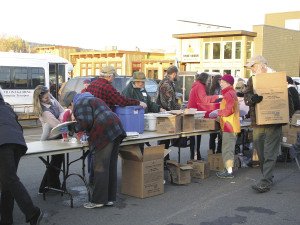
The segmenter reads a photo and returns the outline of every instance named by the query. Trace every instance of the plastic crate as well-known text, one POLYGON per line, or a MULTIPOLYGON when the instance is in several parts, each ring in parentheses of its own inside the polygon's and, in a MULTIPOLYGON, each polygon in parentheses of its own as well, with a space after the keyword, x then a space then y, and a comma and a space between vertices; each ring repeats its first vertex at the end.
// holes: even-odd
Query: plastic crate
POLYGON ((127 106, 123 107, 117 106, 115 109, 115 113, 117 114, 120 119, 124 129, 127 132, 134 132, 143 133, 144 131, 144 109, 140 106, 127 106))

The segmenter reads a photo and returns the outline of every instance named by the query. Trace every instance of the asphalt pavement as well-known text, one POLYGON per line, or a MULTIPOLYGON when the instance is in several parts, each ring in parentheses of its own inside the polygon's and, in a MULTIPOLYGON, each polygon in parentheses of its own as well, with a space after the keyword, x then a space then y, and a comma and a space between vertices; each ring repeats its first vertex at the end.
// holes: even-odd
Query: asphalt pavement
MULTIPOLYGON (((25 158, 21 160, 18 173, 23 183, 28 190, 35 204, 44 210, 45 216, 42 224, 51 225, 93 225, 97 224, 110 225, 233 225, 237 224, 256 225, 300 225, 300 173, 295 162, 287 163, 277 163, 275 170, 275 182, 270 192, 261 194, 255 193, 250 186, 261 177, 260 168, 239 168, 234 179, 220 179, 216 177, 214 171, 210 171, 210 177, 202 180, 194 179, 190 185, 175 185, 170 183, 166 172, 165 177, 166 181, 164 194, 149 198, 141 199, 120 194, 120 186, 118 190, 118 198, 116 204, 112 207, 106 207, 95 209, 86 209, 82 206, 87 200, 87 192, 81 180, 75 177, 71 177, 66 187, 74 194, 74 208, 70 208, 69 196, 51 193, 46 195, 46 202, 38 192, 38 188, 44 172, 46 168, 38 158, 25 158)), ((38 140, 41 133, 41 127, 36 128, 24 128, 24 134, 27 142, 38 140)), ((25 225, 25 219, 16 204, 14 214, 14 225, 25 225)), ((209 136, 204 134, 201 145, 202 157, 207 158, 208 140, 209 136)), ((189 148, 182 149, 181 161, 186 162, 189 157, 189 148)), ((81 165, 79 161, 71 167, 73 172, 81 172, 81 165)), ((172 148, 171 159, 177 160, 177 148, 172 148)), ((121 161, 119 158, 118 176, 119 184, 121 180, 121 161)))

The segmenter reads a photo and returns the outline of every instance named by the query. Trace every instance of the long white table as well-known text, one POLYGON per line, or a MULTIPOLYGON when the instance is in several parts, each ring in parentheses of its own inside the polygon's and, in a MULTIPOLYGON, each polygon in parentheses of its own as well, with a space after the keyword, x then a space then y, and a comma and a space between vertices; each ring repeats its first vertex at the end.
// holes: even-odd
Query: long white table
MULTIPOLYGON (((89 194, 89 188, 85 179, 85 160, 88 150, 88 146, 78 143, 65 142, 61 140, 51 140, 47 141, 36 141, 27 143, 28 150, 24 157, 39 157, 43 162, 46 166, 50 166, 49 161, 49 156, 53 155, 64 154, 64 159, 62 171, 63 176, 63 180, 62 189, 59 190, 48 187, 49 190, 53 190, 70 195, 71 207, 73 207, 73 199, 72 194, 68 192, 66 186, 66 182, 69 177, 73 175, 79 176, 82 180, 87 188, 89 194), (82 160, 82 174, 70 173, 70 165, 75 162, 81 160, 82 160), (82 156, 77 159, 70 162, 69 159, 69 154, 76 152, 82 152, 82 156), (44 159, 45 156, 48 159, 44 159)), ((218 130, 212 131, 196 130, 196 131, 176 133, 171 134, 167 133, 161 133, 146 131, 135 138, 125 138, 120 146, 133 145, 154 141, 166 140, 198 135, 202 135, 212 133, 219 132, 218 130)), ((180 161, 180 148, 178 148, 178 161, 180 161)), ((45 199, 45 192, 42 197, 45 199)))
MULTIPOLYGON (((39 157, 46 166, 46 167, 50 167, 49 160, 49 155, 54 155, 63 154, 64 156, 63 164, 62 168, 54 168, 62 171, 63 179, 61 189, 56 189, 49 187, 45 187, 45 189, 59 192, 62 194, 66 194, 70 197, 71 205, 73 209, 73 197, 71 193, 67 189, 66 185, 67 179, 71 176, 75 175, 79 177, 84 183, 87 188, 89 200, 90 199, 89 188, 85 179, 85 158, 87 154, 88 147, 79 143, 65 142, 61 140, 37 141, 27 143, 28 149, 24 157, 39 157), (75 162, 81 160, 82 160, 82 174, 74 173, 70 173, 70 165, 75 162), (74 152, 82 152, 82 156, 70 162, 69 158, 69 154, 74 152)), ((46 198, 46 194, 44 191, 43 195, 44 201, 46 198)))

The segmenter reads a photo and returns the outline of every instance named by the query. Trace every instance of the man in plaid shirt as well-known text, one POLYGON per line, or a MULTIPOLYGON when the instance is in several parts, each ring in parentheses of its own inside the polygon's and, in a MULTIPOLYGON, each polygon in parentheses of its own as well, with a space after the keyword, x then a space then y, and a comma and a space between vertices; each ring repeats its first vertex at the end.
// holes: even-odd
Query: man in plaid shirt
POLYGON ((128 98, 122 95, 113 87, 111 83, 114 79, 117 74, 116 73, 115 69, 111 66, 107 66, 107 67, 102 68, 100 76, 97 80, 92 82, 87 89, 87 92, 89 92, 96 97, 101 99, 113 110, 116 104, 117 105, 122 106, 126 106, 139 105, 145 108, 147 107, 146 103, 136 100, 137 99, 128 98))
POLYGON ((85 203, 84 207, 89 209, 98 208, 105 206, 112 206, 116 200, 117 184, 117 167, 119 148, 121 142, 126 135, 120 120, 116 114, 100 99, 93 96, 87 92, 80 94, 73 93, 71 99, 73 99, 71 106, 74 116, 77 122, 75 126, 75 132, 84 131, 88 136, 89 148, 93 155, 94 161, 94 183, 91 202, 85 203))

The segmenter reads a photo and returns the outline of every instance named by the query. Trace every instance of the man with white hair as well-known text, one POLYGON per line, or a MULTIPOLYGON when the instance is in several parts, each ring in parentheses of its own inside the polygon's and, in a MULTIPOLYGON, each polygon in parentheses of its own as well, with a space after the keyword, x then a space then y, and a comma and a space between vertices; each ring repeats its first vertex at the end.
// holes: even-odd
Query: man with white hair
POLYGON ((137 100, 136 99, 128 98, 122 95, 115 89, 111 83, 114 79, 117 74, 115 70, 112 66, 107 66, 101 69, 100 77, 89 85, 86 91, 87 92, 89 92, 94 96, 101 99, 102 100, 108 105, 110 109, 114 109, 115 105, 124 106, 140 105, 144 108, 148 107, 145 103, 137 100))
MULTIPOLYGON (((252 186, 253 189, 258 192, 261 193, 269 191, 273 183, 273 170, 275 166, 278 154, 279 154, 282 129, 282 124, 257 125, 256 118, 255 105, 263 100, 263 96, 260 96, 254 93, 253 85, 252 76, 251 76, 248 81, 247 85, 244 91, 244 98, 245 104, 249 106, 250 117, 253 129, 253 141, 254 149, 257 149, 260 165, 260 166, 263 177, 258 183, 252 186)), ((272 72, 272 69, 268 68, 267 61, 263 56, 259 55, 251 58, 249 62, 244 66, 247 68, 252 70, 253 76, 259 76, 259 74, 264 73, 272 72)))

